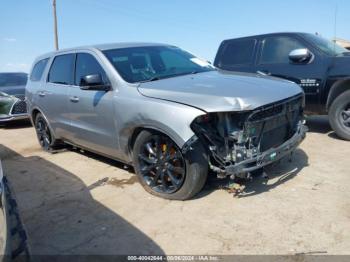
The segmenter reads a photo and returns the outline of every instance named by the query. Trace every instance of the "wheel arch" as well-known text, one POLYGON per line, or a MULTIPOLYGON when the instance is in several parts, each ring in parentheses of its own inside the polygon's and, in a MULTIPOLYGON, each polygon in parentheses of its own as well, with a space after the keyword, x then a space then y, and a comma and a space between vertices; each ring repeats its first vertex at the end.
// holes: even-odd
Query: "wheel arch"
POLYGON ((42 115, 46 122, 49 128, 51 133, 55 136, 54 130, 51 125, 47 118, 43 112, 43 111, 39 109, 41 108, 35 107, 35 109, 34 107, 30 113, 30 117, 32 124, 34 127, 35 129, 35 120, 39 112, 42 115))
POLYGON ((41 113, 42 114, 40 110, 38 108, 34 108, 31 113, 30 115, 31 121, 34 127, 36 117, 38 113, 41 113))
POLYGON ((350 90, 350 77, 347 78, 339 80, 333 84, 328 95, 326 106, 326 109, 328 113, 329 109, 334 101, 339 95, 348 90, 350 90))
POLYGON ((141 126, 138 126, 133 129, 130 136, 129 137, 127 144, 126 150, 125 150, 128 155, 130 159, 132 159, 133 149, 133 147, 138 136, 142 131, 146 130, 161 133, 167 136, 172 140, 173 140, 176 145, 181 149, 186 142, 184 139, 173 130, 168 127, 160 127, 152 125, 145 125, 141 126))

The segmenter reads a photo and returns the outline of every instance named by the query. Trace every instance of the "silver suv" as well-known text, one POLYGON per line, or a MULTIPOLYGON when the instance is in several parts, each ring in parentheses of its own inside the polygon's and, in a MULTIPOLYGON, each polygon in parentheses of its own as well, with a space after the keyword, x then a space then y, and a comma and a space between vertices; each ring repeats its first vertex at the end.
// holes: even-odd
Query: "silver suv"
POLYGON ((292 152, 304 138, 303 113, 304 95, 299 86, 293 83, 264 76, 219 71, 207 62, 174 46, 159 44, 123 43, 77 48, 51 53, 41 56, 34 62, 33 71, 41 77, 30 78, 26 88, 29 112, 41 146, 48 152, 63 143, 71 144, 123 162, 134 166, 140 182, 147 191, 155 195, 170 199, 189 199, 201 190, 205 183, 209 169, 219 176, 246 177, 252 172, 276 161, 292 152))

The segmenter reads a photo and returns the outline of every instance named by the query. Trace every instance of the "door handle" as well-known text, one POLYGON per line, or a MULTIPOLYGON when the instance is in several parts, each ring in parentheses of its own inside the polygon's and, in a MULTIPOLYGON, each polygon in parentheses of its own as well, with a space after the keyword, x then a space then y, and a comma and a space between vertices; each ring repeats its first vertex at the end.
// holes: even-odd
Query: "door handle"
POLYGON ((38 93, 39 97, 45 97, 46 95, 47 94, 43 91, 39 91, 38 93))
POLYGON ((261 75, 267 76, 271 76, 271 73, 268 71, 259 71, 259 70, 255 72, 261 75))
POLYGON ((75 103, 79 102, 79 98, 76 96, 72 96, 71 98, 70 96, 70 101, 75 103))

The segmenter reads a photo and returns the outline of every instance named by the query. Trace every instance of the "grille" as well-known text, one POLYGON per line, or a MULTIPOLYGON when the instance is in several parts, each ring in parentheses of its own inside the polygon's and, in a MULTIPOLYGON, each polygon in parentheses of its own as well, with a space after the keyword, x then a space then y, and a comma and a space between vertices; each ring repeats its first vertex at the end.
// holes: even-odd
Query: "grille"
POLYGON ((298 97, 284 102, 277 103, 267 106, 261 108, 254 111, 249 118, 250 123, 251 122, 258 121, 262 121, 268 118, 276 116, 287 112, 299 110, 302 106, 302 97, 298 97))
POLYGON ((277 147, 284 143, 284 142, 290 138, 288 135, 288 129, 286 125, 282 125, 284 126, 277 127, 273 129, 263 133, 261 140, 260 148, 262 152, 269 150, 270 148, 277 147))
POLYGON ((262 110, 257 112, 253 114, 250 120, 251 121, 257 121, 262 120, 267 118, 272 117, 281 113, 282 113, 284 105, 280 104, 282 105, 273 106, 267 109, 262 110))
POLYGON ((267 106, 268 107, 261 108, 253 112, 248 118, 249 119, 246 125, 249 137, 251 137, 254 144, 256 146, 260 145, 260 149, 262 152, 274 147, 276 147, 282 144, 293 136, 297 129, 297 125, 302 115, 302 97, 298 97, 293 99, 267 106))
POLYGON ((21 101, 17 101, 14 105, 12 109, 12 110, 11 114, 14 115, 19 114, 23 114, 27 113, 27 106, 25 101, 19 100, 21 101))
POLYGON ((19 95, 14 95, 15 97, 23 101, 25 100, 25 95, 21 95, 23 94, 19 95))

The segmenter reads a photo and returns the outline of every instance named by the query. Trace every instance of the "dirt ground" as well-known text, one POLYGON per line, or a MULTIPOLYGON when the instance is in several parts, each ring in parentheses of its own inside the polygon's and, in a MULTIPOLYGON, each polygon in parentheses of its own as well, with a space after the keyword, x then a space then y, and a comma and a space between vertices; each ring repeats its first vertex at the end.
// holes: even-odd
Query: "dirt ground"
POLYGON ((195 199, 183 202, 165 200, 151 196, 142 189, 132 171, 124 168, 123 164, 91 154, 71 150, 54 154, 45 153, 40 148, 33 129, 30 125, 23 123, 0 128, 0 154, 5 172, 11 184, 16 196, 21 216, 27 230, 32 254, 210 254, 291 254, 308 252, 334 254, 350 254, 350 143, 337 138, 331 130, 325 117, 313 117, 308 120, 309 132, 306 139, 297 151, 292 162, 284 161, 269 171, 271 178, 266 185, 261 177, 245 184, 245 192, 237 197, 219 188, 227 182, 213 178, 209 179, 203 191, 195 199))

